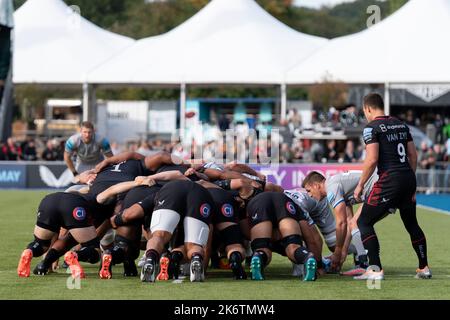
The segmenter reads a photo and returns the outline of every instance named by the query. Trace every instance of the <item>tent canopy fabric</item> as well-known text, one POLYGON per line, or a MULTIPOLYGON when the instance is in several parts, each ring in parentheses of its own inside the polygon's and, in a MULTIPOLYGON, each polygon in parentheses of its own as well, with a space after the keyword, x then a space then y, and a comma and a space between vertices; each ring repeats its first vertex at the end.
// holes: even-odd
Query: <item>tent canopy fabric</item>
POLYGON ((213 0, 201 10, 182 24, 165 34, 140 40, 90 73, 88 77, 90 83, 155 84, 176 84, 180 83, 197 84, 277 84, 283 82, 286 71, 303 59, 309 56, 325 44, 328 40, 298 32, 288 27, 270 15, 253 0, 213 0))
POLYGON ((308 84, 325 81, 340 81, 351 84, 364 83, 450 83, 450 43, 448 34, 450 33, 450 0, 410 0, 394 14, 377 24, 359 33, 334 39, 316 53, 296 66, 288 72, 286 78, 288 84, 308 84))
POLYGON ((83 18, 61 0, 29 0, 14 13, 15 25, 14 62, 14 83, 70 84, 80 84, 86 82, 86 76, 90 70, 133 43, 132 39, 112 33, 102 29, 83 18))

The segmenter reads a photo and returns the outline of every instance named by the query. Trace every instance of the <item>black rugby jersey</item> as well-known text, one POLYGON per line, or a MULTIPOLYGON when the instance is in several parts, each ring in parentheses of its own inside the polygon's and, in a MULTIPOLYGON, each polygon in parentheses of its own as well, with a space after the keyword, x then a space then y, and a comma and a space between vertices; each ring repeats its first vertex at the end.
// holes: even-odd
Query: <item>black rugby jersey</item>
POLYGON ((408 126, 403 122, 393 117, 387 116, 381 116, 376 118, 366 126, 363 132, 363 138, 366 145, 373 143, 379 143, 379 157, 377 166, 379 175, 385 172, 402 171, 412 170, 409 163, 407 153, 407 145, 412 139, 408 126))
POLYGON ((96 178, 93 184, 90 189, 92 193, 97 194, 105 190, 110 186, 122 182, 132 181, 138 176, 146 176, 150 175, 154 173, 146 168, 143 160, 128 160, 123 162, 105 167, 102 171, 98 173, 96 178))

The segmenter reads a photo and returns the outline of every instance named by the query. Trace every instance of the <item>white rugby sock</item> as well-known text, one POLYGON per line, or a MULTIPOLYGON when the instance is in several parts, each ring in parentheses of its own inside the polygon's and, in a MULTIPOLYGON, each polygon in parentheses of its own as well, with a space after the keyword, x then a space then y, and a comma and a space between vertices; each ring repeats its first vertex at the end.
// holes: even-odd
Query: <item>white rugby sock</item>
POLYGON ((361 235, 359 229, 355 229, 351 231, 352 237, 351 244, 355 247, 356 251, 358 257, 362 255, 367 255, 367 254, 361 239, 361 235))

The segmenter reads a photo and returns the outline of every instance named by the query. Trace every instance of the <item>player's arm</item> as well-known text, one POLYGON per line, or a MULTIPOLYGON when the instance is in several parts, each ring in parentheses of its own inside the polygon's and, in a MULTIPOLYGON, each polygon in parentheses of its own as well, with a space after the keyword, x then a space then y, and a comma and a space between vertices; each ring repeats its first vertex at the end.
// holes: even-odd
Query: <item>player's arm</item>
POLYGON ((235 171, 227 170, 227 169, 222 171, 220 170, 208 168, 204 170, 204 174, 206 174, 209 178, 209 179, 213 181, 218 180, 222 180, 243 179, 251 181, 250 180, 250 179, 244 176, 240 173, 235 171))
POLYGON ((317 261, 321 261, 322 259, 322 248, 323 242, 318 231, 316 227, 313 223, 312 225, 307 222, 307 220, 301 220, 300 223, 301 232, 304 239, 306 243, 308 250, 313 253, 317 261))
POLYGON ((417 160, 418 158, 416 149, 415 145, 413 141, 409 141, 407 144, 407 154, 409 163, 413 171, 416 172, 417 166, 417 160))
POLYGON ((361 201, 361 194, 363 190, 365 184, 375 171, 378 162, 379 154, 379 143, 371 143, 366 145, 366 157, 364 161, 363 166, 362 174, 357 187, 354 192, 354 198, 359 201, 361 201))
POLYGON ((245 164, 240 164, 235 162, 231 162, 231 163, 225 165, 225 168, 229 170, 241 173, 245 173, 258 177, 262 180, 266 180, 266 177, 262 174, 256 171, 252 168, 245 164))
POLYGON ((76 184, 84 184, 88 185, 92 183, 95 179, 96 177, 96 173, 93 171, 95 170, 89 170, 81 173, 74 177, 73 182, 76 184))
MULTIPOLYGON (((158 173, 148 176, 140 176, 135 178, 135 181, 142 182, 160 180, 164 181, 179 180, 190 180, 184 174, 177 170, 173 170, 171 171, 167 171, 158 173)), ((148 183, 143 183, 146 184, 148 183)))
POLYGON ((188 169, 187 169, 185 173, 184 172, 184 176, 188 177, 192 175, 193 175, 197 176, 200 180, 209 181, 209 177, 205 174, 197 171, 193 168, 192 167, 188 169))
POLYGON ((95 169, 95 173, 99 172, 106 167, 110 165, 119 163, 130 160, 141 160, 145 158, 143 155, 135 152, 124 152, 117 155, 114 155, 110 157, 108 157, 98 164, 96 165, 95 169))
POLYGON ((75 150, 74 147, 74 142, 71 136, 66 142, 65 144, 64 155, 64 160, 68 168, 73 174, 75 176, 79 175, 78 174, 73 163, 72 158, 71 158, 75 150))
POLYGON ((332 257, 332 269, 339 271, 341 265, 342 255, 344 252, 344 246, 347 235, 347 214, 345 201, 342 201, 334 207, 334 210, 336 222, 336 241, 335 250, 332 257))
POLYGON ((114 197, 119 194, 122 193, 126 192, 133 188, 141 185, 145 185, 150 186, 154 184, 154 181, 148 180, 142 181, 137 180, 133 181, 130 181, 119 183, 115 185, 110 187, 104 191, 102 193, 98 194, 96 198, 97 202, 101 204, 106 202, 114 197))
POLYGON ((113 151, 108 151, 110 152, 105 152, 104 154, 105 158, 110 158, 114 156, 112 152, 113 151))
POLYGON ((73 174, 75 176, 79 175, 78 174, 78 172, 76 170, 71 157, 72 155, 72 154, 66 151, 64 151, 64 160, 68 168, 73 174))
POLYGON ((159 168, 164 165, 185 165, 189 167, 192 165, 188 162, 183 161, 183 159, 168 152, 162 151, 154 155, 149 156, 145 157, 145 164, 146 168, 152 171, 156 171, 159 168))
POLYGON ((347 218, 347 231, 345 240, 342 251, 341 258, 341 265, 344 263, 347 257, 348 253, 348 249, 350 245, 352 239, 351 226, 351 220, 353 217, 353 211, 352 206, 346 206, 347 218))

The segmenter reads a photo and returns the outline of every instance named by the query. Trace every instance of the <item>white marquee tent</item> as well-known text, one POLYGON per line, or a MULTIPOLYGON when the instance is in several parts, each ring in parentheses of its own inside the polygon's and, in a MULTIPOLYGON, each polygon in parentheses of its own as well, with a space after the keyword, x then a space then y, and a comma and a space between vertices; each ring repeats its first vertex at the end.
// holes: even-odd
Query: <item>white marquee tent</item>
MULTIPOLYGON (((304 34, 291 29, 270 15, 253 0, 213 0, 195 15, 168 33, 140 40, 120 54, 109 60, 88 75, 88 82, 96 84, 146 84, 181 85, 181 114, 184 115, 186 95, 185 84, 281 84, 281 114, 283 118, 286 112, 286 88, 284 82, 284 77, 287 70, 313 53, 327 43, 327 39, 304 34)), ((181 127, 184 128, 184 117, 181 116, 181 127)))
POLYGON ((287 84, 309 84, 323 81, 324 79, 354 84, 380 83, 384 84, 431 83, 450 83, 450 0, 411 0, 391 16, 366 30, 355 34, 334 39, 315 54, 299 64, 287 73, 287 84))
POLYGON ((123 52, 89 74, 89 82, 94 83, 178 84, 182 83, 209 84, 280 84, 284 82, 284 75, 287 70, 310 55, 326 43, 326 39, 300 33, 288 27, 270 15, 253 0, 212 0, 209 4, 187 21, 165 34, 140 40, 123 52))
POLYGON ((132 39, 106 31, 83 18, 61 0, 29 0, 14 13, 15 24, 14 59, 14 74, 13 81, 17 84, 29 83, 50 84, 81 84, 86 83, 86 74, 96 66, 133 43, 132 39))

